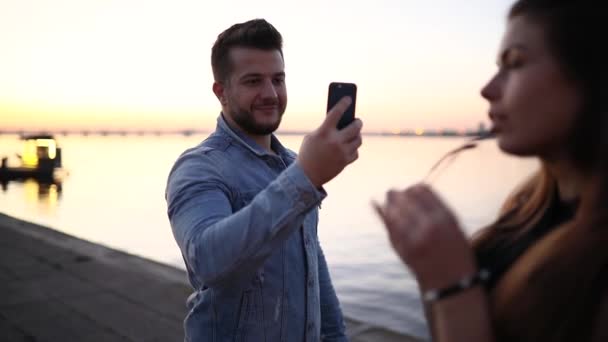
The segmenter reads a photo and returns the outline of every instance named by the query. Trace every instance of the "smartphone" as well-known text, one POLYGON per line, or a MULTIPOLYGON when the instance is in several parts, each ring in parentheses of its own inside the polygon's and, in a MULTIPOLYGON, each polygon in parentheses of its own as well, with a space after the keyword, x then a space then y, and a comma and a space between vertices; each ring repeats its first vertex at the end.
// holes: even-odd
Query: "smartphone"
POLYGON ((351 105, 347 109, 343 114, 338 123, 336 128, 341 129, 349 125, 355 118, 355 109, 356 101, 357 87, 354 83, 332 82, 329 86, 328 95, 327 112, 334 107, 337 102, 343 97, 347 96, 351 97, 352 101, 351 105))

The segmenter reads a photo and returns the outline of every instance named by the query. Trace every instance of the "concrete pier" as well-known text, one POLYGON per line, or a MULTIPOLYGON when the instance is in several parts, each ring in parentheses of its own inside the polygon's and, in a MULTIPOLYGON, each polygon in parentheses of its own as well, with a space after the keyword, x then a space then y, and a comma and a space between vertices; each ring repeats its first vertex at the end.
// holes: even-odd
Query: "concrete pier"
MULTIPOLYGON (((182 321, 185 315, 185 300, 191 291, 188 285, 185 272, 179 269, 76 238, 48 228, 0 214, 0 341, 7 342, 61 342, 133 341, 140 342, 183 341, 182 321)), ((393 341, 419 341, 410 337, 348 319, 347 330, 352 342, 393 341)))

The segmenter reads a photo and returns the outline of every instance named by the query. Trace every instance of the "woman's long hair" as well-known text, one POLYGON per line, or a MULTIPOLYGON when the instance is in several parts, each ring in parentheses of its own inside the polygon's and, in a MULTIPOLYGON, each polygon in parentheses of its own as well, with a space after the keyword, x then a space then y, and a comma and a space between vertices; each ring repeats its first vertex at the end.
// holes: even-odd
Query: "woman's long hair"
MULTIPOLYGON (((605 48, 605 24, 608 20, 608 15, 603 6, 597 8, 594 2, 582 0, 520 0, 513 5, 509 13, 509 19, 519 16, 524 16, 542 25, 545 30, 545 36, 552 54, 567 77, 578 85, 583 94, 584 104, 571 135, 569 154, 572 160, 582 171, 597 174, 602 168, 606 172, 607 156, 605 133, 608 126, 608 55, 605 48)), ((546 209, 555 190, 555 179, 543 165, 540 170, 511 195, 504 204, 497 220, 490 228, 496 228, 510 230, 525 230, 533 226, 546 209)), ((474 240, 476 244, 482 244, 484 240, 491 238, 485 228, 474 240)), ((606 181, 597 178, 599 183, 606 181)), ((598 178, 607 178, 598 174, 598 178)))
MULTIPOLYGON (((585 341, 598 331, 597 317, 604 295, 608 304, 608 206, 608 58, 605 47, 604 25, 608 20, 608 16, 604 5, 584 0, 519 0, 512 6, 508 19, 523 16, 543 27, 550 51, 567 77, 578 85, 584 99, 582 111, 578 114, 569 145, 571 161, 592 179, 591 186, 583 189, 575 218, 550 233, 525 252, 525 262, 518 262, 511 267, 490 295, 498 340, 539 341, 585 341)), ((496 222, 473 237, 472 244, 476 252, 510 244, 517 244, 519 238, 535 226, 548 211, 557 185, 554 177, 543 164, 539 171, 513 193, 505 203, 496 222)))

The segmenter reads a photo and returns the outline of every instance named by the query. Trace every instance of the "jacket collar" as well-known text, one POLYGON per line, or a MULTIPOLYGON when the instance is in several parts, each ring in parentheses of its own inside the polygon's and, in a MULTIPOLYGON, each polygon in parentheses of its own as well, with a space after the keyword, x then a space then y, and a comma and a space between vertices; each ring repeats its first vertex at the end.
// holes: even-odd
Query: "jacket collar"
MULTIPOLYGON (((224 117, 224 113, 220 113, 219 118, 218 116, 216 130, 226 135, 243 147, 259 157, 273 155, 258 144, 238 128, 230 126, 224 117)), ((286 148, 281 144, 274 134, 271 134, 271 147, 273 151, 282 157, 289 155, 286 148)))

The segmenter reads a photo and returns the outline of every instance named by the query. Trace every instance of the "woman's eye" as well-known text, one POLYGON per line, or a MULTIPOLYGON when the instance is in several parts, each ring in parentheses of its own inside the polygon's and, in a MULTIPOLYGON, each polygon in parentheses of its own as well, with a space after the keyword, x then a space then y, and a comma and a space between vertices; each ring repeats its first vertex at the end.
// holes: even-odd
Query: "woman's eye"
POLYGON ((523 58, 521 54, 521 53, 516 50, 510 50, 504 55, 503 62, 503 67, 508 68, 516 68, 520 67, 523 63, 523 58))

